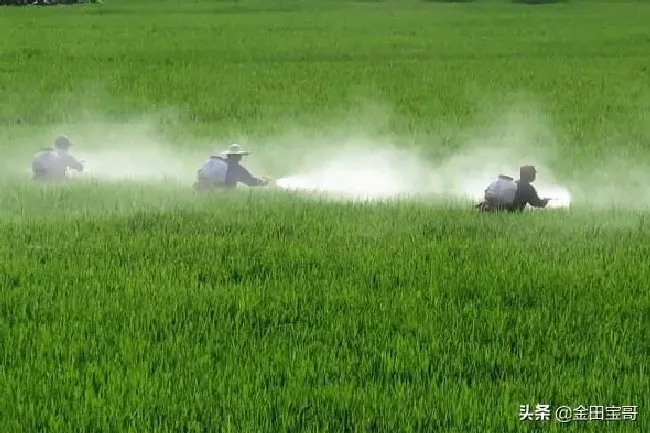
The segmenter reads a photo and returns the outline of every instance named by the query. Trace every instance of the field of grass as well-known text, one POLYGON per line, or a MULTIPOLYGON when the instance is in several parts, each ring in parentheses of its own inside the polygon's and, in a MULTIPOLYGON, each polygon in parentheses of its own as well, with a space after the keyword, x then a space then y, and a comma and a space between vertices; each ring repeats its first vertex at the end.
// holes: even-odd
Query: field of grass
MULTIPOLYGON (((647 200, 645 165, 650 156, 650 3, 577 1, 536 7, 495 1, 454 4, 430 2, 254 1, 107 1, 104 6, 0 9, 0 148, 5 155, 0 200, 0 432, 143 431, 229 432, 376 431, 397 432, 648 431, 650 344, 650 228, 645 204, 608 206, 590 207, 590 193, 606 187, 622 198, 634 186, 638 200, 647 200), (477 215, 465 204, 438 201, 360 203, 313 200, 274 191, 240 190, 214 197, 193 197, 185 184, 82 183, 43 188, 16 177, 33 153, 59 133, 92 136, 91 120, 112 129, 141 116, 179 154, 203 155, 206 143, 223 145, 242 138, 260 155, 250 157, 251 165, 264 166, 258 158, 276 155, 269 174, 280 177, 292 171, 291 160, 278 157, 278 137, 292 133, 368 133, 414 149, 434 160, 452 156, 476 143, 478 131, 491 127, 514 113, 521 123, 507 127, 539 130, 526 145, 541 150, 558 181, 581 188, 571 212, 531 212, 520 215, 477 215), (519 421, 520 404, 562 406, 638 406, 637 421, 519 421)), ((79 152, 99 144, 79 139, 79 152)))

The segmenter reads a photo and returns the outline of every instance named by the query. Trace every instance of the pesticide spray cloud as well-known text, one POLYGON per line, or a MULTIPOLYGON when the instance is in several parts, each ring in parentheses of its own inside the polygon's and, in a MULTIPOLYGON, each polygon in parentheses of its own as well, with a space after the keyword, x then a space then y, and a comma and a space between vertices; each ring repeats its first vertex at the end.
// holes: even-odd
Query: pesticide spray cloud
MULTIPOLYGON (((552 170, 544 162, 549 153, 548 147, 539 146, 540 141, 549 142, 548 132, 524 115, 514 115, 490 128, 464 132, 459 149, 435 159, 425 156, 426 146, 435 147, 441 143, 432 138, 425 146, 413 144, 368 128, 361 134, 359 123, 343 131, 333 128, 327 133, 306 133, 300 130, 276 139, 260 140, 236 140, 254 153, 243 162, 254 174, 287 173, 275 181, 278 188, 337 199, 355 200, 414 199, 421 197, 441 197, 478 202, 486 186, 500 173, 517 177, 517 167, 523 163, 535 163, 541 176, 536 185, 541 195, 556 198, 550 206, 567 206, 571 199, 567 190, 554 183, 552 170)), ((197 169, 206 156, 218 149, 225 148, 229 142, 222 140, 218 144, 201 142, 171 142, 162 138, 157 129, 160 120, 150 115, 127 123, 108 122, 95 116, 80 123, 53 127, 40 141, 51 140, 56 134, 67 133, 74 143, 71 154, 84 161, 86 170, 82 173, 71 172, 77 177, 105 182, 157 185, 173 183, 189 186, 194 181, 197 169)), ((375 122, 380 114, 375 110, 372 117, 375 122)))
MULTIPOLYGON (((95 118, 70 125, 58 125, 30 140, 29 148, 35 148, 33 142, 42 143, 40 147, 46 147, 57 135, 66 134, 74 144, 68 152, 84 164, 83 172, 70 171, 70 177, 80 180, 91 180, 101 182, 126 182, 135 184, 160 185, 167 183, 191 184, 195 177, 197 166, 205 157, 205 152, 212 150, 205 148, 205 143, 173 142, 164 139, 156 129, 156 118, 144 117, 128 122, 116 123, 95 118)), ((32 171, 23 156, 21 177, 32 171)))
POLYGON ((475 111, 487 113, 489 118, 474 119, 476 127, 439 125, 440 136, 427 135, 427 142, 412 136, 401 137, 390 134, 392 121, 399 115, 391 111, 390 104, 368 104, 363 96, 359 106, 317 131, 296 126, 290 118, 284 126, 273 125, 285 133, 278 137, 239 137, 233 140, 222 136, 198 141, 190 139, 172 140, 163 138, 159 126, 172 124, 169 132, 183 130, 187 124, 181 111, 171 108, 157 111, 127 122, 118 122, 101 115, 101 106, 87 107, 89 100, 102 100, 97 96, 60 104, 83 108, 69 117, 76 119, 74 123, 53 126, 36 134, 33 128, 5 133, 4 141, 11 144, 3 159, 3 179, 23 181, 31 176, 30 159, 40 147, 48 146, 57 134, 66 134, 76 143, 70 153, 85 162, 86 171, 77 177, 90 178, 100 182, 113 182, 159 186, 166 182, 179 183, 187 187, 194 181, 197 169, 209 154, 236 141, 254 153, 243 162, 255 174, 276 176, 278 188, 346 200, 365 200, 423 196, 447 197, 475 202, 481 199, 486 186, 501 173, 517 178, 520 164, 534 164, 539 171, 535 185, 541 197, 552 197, 550 207, 565 207, 576 204, 589 208, 650 209, 647 168, 642 159, 648 154, 638 143, 645 137, 630 137, 617 125, 594 146, 604 151, 597 159, 592 154, 583 160, 579 149, 573 150, 566 134, 550 122, 536 104, 518 97, 509 104, 486 96, 487 109, 475 111), (556 177, 558 162, 564 167, 564 178, 556 177), (620 149, 637 150, 635 154, 622 154, 620 149), (566 147, 560 148, 557 141, 558 136, 566 147))
MULTIPOLYGON (((541 196, 552 198, 549 207, 568 207, 572 199, 568 190, 558 184, 550 167, 545 162, 552 151, 548 146, 539 146, 540 142, 548 143, 553 141, 549 131, 522 114, 512 114, 503 121, 490 128, 466 132, 465 143, 459 151, 435 160, 429 160, 417 149, 407 149, 384 139, 366 136, 339 138, 328 141, 322 137, 313 144, 317 153, 311 156, 311 161, 293 174, 276 180, 277 186, 284 189, 342 199, 365 200, 427 196, 435 196, 477 202, 482 199, 484 188, 500 174, 507 174, 517 179, 519 165, 526 163, 536 164, 541 180, 535 183, 541 196)), ((432 142, 433 147, 439 143, 432 142)))
MULTIPOLYGON (((291 176, 281 178, 276 181, 277 186, 284 189, 327 196, 333 198, 360 200, 403 198, 432 195, 478 202, 483 199, 483 189, 500 173, 512 172, 512 167, 517 168, 516 164, 511 165, 509 170, 483 168, 475 177, 469 174, 465 178, 463 168, 478 162, 487 162, 479 157, 480 152, 452 158, 437 165, 423 162, 415 162, 413 155, 404 155, 405 152, 387 148, 378 149, 360 148, 354 153, 334 154, 331 158, 324 161, 321 167, 301 172, 291 176), (366 154, 372 151, 372 155, 360 161, 354 154, 366 154)), ((541 196, 552 198, 549 207, 565 208, 570 206, 571 196, 567 189, 547 181, 537 187, 541 196)))
POLYGON ((369 200, 394 198, 429 193, 428 176, 431 167, 412 153, 378 140, 356 138, 348 140, 336 148, 321 151, 317 160, 297 173, 277 180, 277 186, 284 189, 315 193, 335 198, 369 200))
POLYGON ((75 152, 79 158, 85 160, 85 176, 102 181, 129 181, 147 183, 166 181, 187 182, 192 180, 192 169, 196 164, 187 154, 187 149, 178 150, 178 146, 167 142, 157 135, 149 124, 142 122, 119 126, 97 125, 90 129, 77 133, 77 139, 80 144, 75 152))

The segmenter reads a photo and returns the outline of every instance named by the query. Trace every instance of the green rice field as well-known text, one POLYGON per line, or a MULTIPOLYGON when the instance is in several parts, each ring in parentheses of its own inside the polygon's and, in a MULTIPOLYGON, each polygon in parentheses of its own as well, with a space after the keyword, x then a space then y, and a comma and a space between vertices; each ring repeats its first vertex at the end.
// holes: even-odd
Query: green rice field
POLYGON ((0 196, 0 432, 650 432, 650 218, 650 2, 576 0, 535 6, 506 1, 443 2, 405 1, 248 0, 234 1, 108 0, 102 5, 0 8, 0 144, 3 155, 0 196), (292 176, 345 155, 345 170, 327 172, 332 181, 351 175, 354 183, 401 183, 425 194, 380 201, 334 200, 270 188, 245 188, 210 196, 192 195, 191 184, 203 159, 236 141, 253 152, 243 162, 256 174, 277 178, 292 176), (516 177, 520 164, 537 164, 540 195, 545 181, 571 191, 571 209, 530 210, 520 214, 478 214, 462 191, 478 193, 502 166, 516 177), (60 185, 39 185, 29 180, 30 157, 62 133, 76 142, 71 152, 86 159, 90 174, 60 185), (422 171, 432 180, 417 184, 408 175, 422 171), (536 419, 540 405, 550 405, 548 418, 536 419), (521 419, 521 406, 529 405, 533 419, 521 419))

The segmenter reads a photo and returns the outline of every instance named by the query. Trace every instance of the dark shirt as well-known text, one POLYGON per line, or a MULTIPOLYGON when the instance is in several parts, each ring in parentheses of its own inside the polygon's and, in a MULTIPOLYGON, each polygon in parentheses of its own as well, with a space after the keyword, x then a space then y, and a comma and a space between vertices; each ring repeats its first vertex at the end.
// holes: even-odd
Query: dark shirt
POLYGON ((228 167, 225 183, 225 187, 230 188, 235 187, 238 182, 240 182, 250 187, 259 186, 263 186, 267 184, 265 180, 255 177, 244 167, 238 163, 226 160, 228 167))
POLYGON ((514 202, 512 206, 512 211, 523 211, 527 204, 536 207, 546 207, 547 201, 539 198, 538 194, 536 190, 530 183, 517 180, 517 190, 514 202))

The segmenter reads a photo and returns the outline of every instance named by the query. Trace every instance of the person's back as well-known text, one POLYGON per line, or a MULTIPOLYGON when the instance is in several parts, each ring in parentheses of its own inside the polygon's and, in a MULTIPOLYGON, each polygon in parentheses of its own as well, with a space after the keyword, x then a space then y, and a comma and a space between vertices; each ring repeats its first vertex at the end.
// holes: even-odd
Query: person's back
POLYGON ((228 164, 226 160, 220 157, 216 156, 211 156, 204 162, 199 170, 199 176, 216 184, 225 184, 228 168, 228 164))
POLYGON ((516 194, 517 186, 513 178, 503 175, 499 175, 497 180, 490 184, 486 190, 484 195, 485 201, 488 207, 498 210, 508 209, 514 201, 516 194))
POLYGON ((222 188, 225 184, 228 168, 228 164, 226 160, 218 156, 212 155, 202 164, 197 173, 197 180, 194 185, 195 190, 200 191, 211 190, 215 188, 222 188))
POLYGON ((61 157, 55 149, 51 148, 44 148, 35 156, 32 162, 32 169, 35 179, 44 180, 61 180, 66 178, 66 167, 65 160, 61 158, 61 157))

